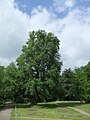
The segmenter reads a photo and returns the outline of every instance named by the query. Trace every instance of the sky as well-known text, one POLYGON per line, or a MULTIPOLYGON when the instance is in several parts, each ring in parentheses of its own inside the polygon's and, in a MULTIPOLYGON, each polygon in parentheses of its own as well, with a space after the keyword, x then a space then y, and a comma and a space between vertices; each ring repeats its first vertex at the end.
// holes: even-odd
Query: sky
POLYGON ((69 68, 79 67, 88 63, 90 59, 90 52, 89 54, 90 48, 90 0, 0 0, 0 65, 2 65, 6 66, 10 63, 16 60, 16 59, 21 53, 22 46, 25 44, 28 38, 28 33, 29 31, 41 29, 46 30, 46 32, 52 32, 57 36, 60 41, 60 49, 59 51, 61 55, 61 61, 63 62, 63 66, 62 69, 69 68))

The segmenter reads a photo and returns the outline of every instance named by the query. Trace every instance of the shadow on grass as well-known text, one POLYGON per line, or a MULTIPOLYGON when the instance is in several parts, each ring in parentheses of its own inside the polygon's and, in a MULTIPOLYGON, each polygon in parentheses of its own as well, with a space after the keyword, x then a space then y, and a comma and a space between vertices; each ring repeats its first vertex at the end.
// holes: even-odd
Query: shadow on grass
POLYGON ((4 105, 2 104, 0 104, 0 112, 4 107, 4 105))
POLYGON ((0 111, 6 109, 10 109, 15 107, 14 103, 8 102, 10 103, 6 103, 0 104, 0 111))
POLYGON ((19 108, 29 108, 33 106, 34 105, 28 104, 16 104, 16 107, 19 108))
POLYGON ((59 102, 57 103, 40 103, 36 105, 26 104, 17 104, 16 107, 19 108, 30 108, 34 106, 36 106, 42 108, 51 109, 61 107, 70 107, 81 106, 82 104, 78 102, 59 102))
POLYGON ((50 108, 48 109, 52 108, 51 109, 59 107, 70 107, 79 106, 83 104, 77 103, 70 103, 66 102, 68 103, 62 102, 62 103, 58 103, 50 104, 46 103, 48 104, 40 104, 36 105, 39 106, 43 108, 50 108))

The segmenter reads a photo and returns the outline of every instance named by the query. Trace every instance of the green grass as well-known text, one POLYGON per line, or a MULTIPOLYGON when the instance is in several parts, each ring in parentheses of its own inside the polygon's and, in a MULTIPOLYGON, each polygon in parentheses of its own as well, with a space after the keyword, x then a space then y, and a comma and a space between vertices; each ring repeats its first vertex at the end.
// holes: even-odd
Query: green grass
POLYGON ((75 107, 86 112, 90 114, 90 104, 83 104, 79 106, 77 106, 75 107))
POLYGON ((76 111, 69 108, 67 107, 73 107, 80 108, 82 110, 88 112, 86 111, 90 111, 90 104, 81 104, 78 102, 61 102, 57 101, 59 102, 42 103, 40 103, 36 105, 32 106, 28 104, 27 105, 23 104, 24 105, 20 104, 17 104, 17 106, 16 110, 14 109, 13 108, 11 120, 61 120, 59 119, 68 120, 90 120, 90 118, 76 111), (15 118, 15 113, 17 113, 18 119, 15 118))

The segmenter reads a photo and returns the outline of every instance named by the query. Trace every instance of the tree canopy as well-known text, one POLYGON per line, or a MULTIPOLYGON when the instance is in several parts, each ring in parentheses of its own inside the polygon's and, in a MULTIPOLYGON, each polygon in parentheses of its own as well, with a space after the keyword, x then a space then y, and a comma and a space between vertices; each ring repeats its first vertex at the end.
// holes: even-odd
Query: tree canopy
POLYGON ((0 67, 0 101, 4 100, 12 100, 12 101, 21 103, 22 102, 32 102, 30 103, 35 104, 38 102, 49 101, 58 100, 56 99, 63 100, 85 100, 86 102, 90 102, 90 62, 86 65, 79 68, 71 69, 65 69, 65 70, 61 72, 62 62, 61 63, 60 48, 59 50, 60 45, 60 41, 54 34, 50 32, 48 33, 43 30, 37 30, 39 31, 35 31, 29 32, 29 36, 27 41, 25 45, 22 47, 22 51, 21 55, 17 58, 15 63, 10 63, 7 67, 1 66, 0 67))

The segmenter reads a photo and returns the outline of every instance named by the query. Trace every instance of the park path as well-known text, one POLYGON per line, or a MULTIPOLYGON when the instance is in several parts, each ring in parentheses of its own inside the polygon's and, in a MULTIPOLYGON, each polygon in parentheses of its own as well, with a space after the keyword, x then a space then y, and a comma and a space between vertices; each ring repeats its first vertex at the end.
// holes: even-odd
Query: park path
POLYGON ((25 117, 18 117, 21 119, 26 119, 39 120, 64 120, 66 119, 61 119, 49 118, 37 118, 25 117))
POLYGON ((67 107, 74 110, 80 113, 89 117, 90 117, 90 114, 86 112, 81 110, 74 107, 67 107))
POLYGON ((0 120, 10 120, 11 114, 12 109, 10 108, 6 108, 0 111, 0 120))
POLYGON ((0 109, 0 120, 10 120, 12 108, 13 106, 13 104, 9 102, 7 102, 5 106, 1 111, 0 109))

